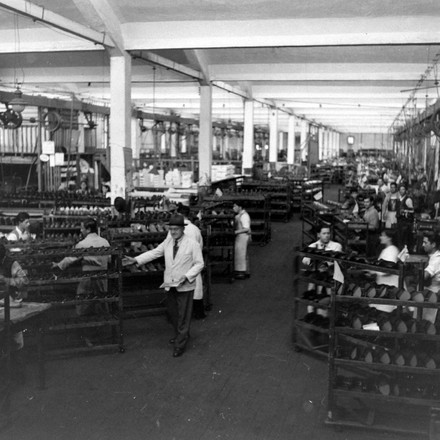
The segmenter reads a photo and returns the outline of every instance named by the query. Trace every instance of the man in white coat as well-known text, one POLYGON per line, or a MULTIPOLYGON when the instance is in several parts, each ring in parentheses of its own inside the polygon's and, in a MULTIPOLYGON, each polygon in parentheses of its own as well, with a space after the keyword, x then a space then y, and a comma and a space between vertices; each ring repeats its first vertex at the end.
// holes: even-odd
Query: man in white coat
MULTIPOLYGON (((178 214, 183 215, 185 225, 184 234, 188 236, 199 244, 203 254, 203 238, 200 229, 189 220, 190 208, 187 206, 183 205, 178 208, 178 214)), ((195 319, 202 319, 206 317, 203 298, 204 294, 202 274, 200 273, 196 279, 196 283, 194 292, 193 309, 194 314, 193 315, 195 319)))
POLYGON ((142 265, 161 257, 165 258, 164 282, 162 285, 167 292, 167 302, 168 312, 176 335, 170 341, 174 346, 173 357, 180 357, 184 352, 189 336, 193 305, 193 298, 195 287, 195 280, 204 267, 202 252, 199 244, 184 233, 185 224, 183 215, 172 215, 169 222, 169 233, 165 240, 154 249, 146 252, 136 257, 124 257, 123 265, 137 264, 142 265))

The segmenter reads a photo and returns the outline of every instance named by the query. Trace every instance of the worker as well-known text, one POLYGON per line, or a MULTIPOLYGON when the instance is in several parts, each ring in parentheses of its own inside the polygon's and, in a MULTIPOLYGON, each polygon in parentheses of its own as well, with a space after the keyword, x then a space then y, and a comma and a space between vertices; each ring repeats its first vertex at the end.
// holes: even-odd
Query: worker
POLYGON ((235 214, 235 243, 234 247, 235 267, 235 279, 244 279, 250 277, 250 272, 248 251, 248 247, 251 237, 251 222, 249 214, 244 209, 238 200, 233 206, 233 210, 235 214))
MULTIPOLYGON (((107 271, 110 260, 110 255, 92 255, 81 257, 66 257, 58 263, 52 263, 52 267, 64 270, 73 265, 80 263, 82 266, 82 272, 107 271)), ((76 244, 75 249, 80 249, 110 247, 109 243, 105 238, 98 236, 98 225, 96 219, 90 218, 81 223, 81 233, 84 238, 76 244)), ((79 282, 77 287, 76 294, 78 300, 82 300, 89 296, 105 296, 108 291, 108 284, 106 278, 91 278, 87 277, 79 282)), ((93 302, 81 303, 76 306, 76 311, 79 316, 94 314, 103 314, 107 313, 106 304, 98 301, 93 302)), ((93 341, 89 338, 89 335, 80 335, 88 346, 93 345, 93 341)))
MULTIPOLYGON (((181 205, 178 209, 179 214, 183 215, 184 219, 185 226, 184 233, 199 244, 203 253, 203 238, 200 229, 189 220, 190 209, 189 206, 181 205)), ((200 273, 196 279, 196 283, 194 292, 193 303, 194 319, 202 319, 206 317, 203 297, 204 295, 202 274, 200 273)))
POLYGON ((31 237, 29 233, 30 219, 30 215, 26 212, 19 212, 15 219, 16 226, 7 236, 7 240, 13 242, 21 240, 22 241, 28 241, 31 237))
POLYGON ((169 342, 174 345, 173 357, 179 357, 184 353, 190 334, 190 329, 193 307, 193 299, 196 279, 204 267, 202 252, 199 244, 184 233, 185 224, 183 215, 177 214, 170 217, 169 224, 169 236, 154 249, 143 253, 135 257, 124 257, 123 262, 124 266, 135 264, 142 265, 161 257, 165 257, 164 283, 162 285, 167 292, 167 301, 168 313, 174 328, 174 336, 169 342))

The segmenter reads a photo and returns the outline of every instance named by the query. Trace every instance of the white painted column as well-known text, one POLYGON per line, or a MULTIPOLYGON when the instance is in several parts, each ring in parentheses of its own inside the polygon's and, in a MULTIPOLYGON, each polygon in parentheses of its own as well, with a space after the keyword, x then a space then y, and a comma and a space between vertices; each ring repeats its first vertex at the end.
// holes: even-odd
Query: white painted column
POLYGON ((141 130, 139 124, 139 119, 132 117, 131 120, 131 145, 132 149, 133 159, 139 159, 141 146, 141 130))
POLYGON ((288 121, 288 131, 287 152, 287 163, 288 165, 292 165, 294 164, 295 146, 295 117, 292 115, 290 115, 288 121))
POLYGON ((328 158, 331 158, 333 156, 334 148, 334 133, 331 129, 329 132, 329 153, 328 158))
POLYGON ((252 100, 245 100, 244 105, 244 121, 243 144, 243 152, 242 169, 242 173, 247 176, 251 176, 252 172, 254 149, 254 104, 252 100))
POLYGON ((306 158, 308 151, 307 133, 308 129, 308 125, 307 121, 303 120, 301 120, 301 126, 300 141, 301 161, 302 161, 306 160, 306 158))
POLYGON ((125 198, 126 194, 126 188, 130 186, 132 182, 127 182, 127 178, 131 180, 131 163, 125 163, 125 156, 130 157, 124 150, 126 148, 131 150, 131 57, 127 54, 110 57, 110 92, 111 96, 110 103, 111 112, 110 117, 110 153, 111 175, 111 198, 112 202, 118 196, 125 198))
POLYGON ((319 156, 319 160, 322 160, 323 158, 323 131, 322 127, 319 127, 318 130, 318 144, 319 156))
POLYGON ((212 150, 212 86, 208 85, 204 86, 200 86, 200 115, 199 138, 198 152, 199 154, 199 179, 203 176, 211 180, 212 150))
POLYGON ((339 158, 340 154, 340 133, 337 133, 337 155, 339 158))
POLYGON ((271 109, 270 112, 269 124, 270 128, 269 139, 269 162, 274 164, 277 160, 278 146, 278 109, 271 109))

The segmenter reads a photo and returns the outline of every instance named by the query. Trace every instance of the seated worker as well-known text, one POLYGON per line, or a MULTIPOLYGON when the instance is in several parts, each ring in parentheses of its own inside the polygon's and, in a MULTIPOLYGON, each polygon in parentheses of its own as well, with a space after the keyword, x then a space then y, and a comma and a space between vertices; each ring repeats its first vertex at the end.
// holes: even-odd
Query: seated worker
POLYGON ((80 188, 76 190, 76 193, 82 195, 90 195, 91 193, 90 188, 89 190, 87 181, 83 180, 82 180, 80 184, 80 188))
MULTIPOLYGON (((318 226, 317 235, 319 240, 309 245, 309 247, 323 250, 328 251, 335 251, 342 252, 342 245, 339 243, 331 240, 331 232, 330 225, 322 224, 318 226)), ((323 262, 316 268, 320 272, 327 272, 327 273, 333 269, 333 263, 329 261, 330 262, 323 262)), ((314 283, 309 283, 307 290, 310 291, 316 289, 316 293, 321 293, 323 287, 319 285, 317 289, 314 283)), ((303 264, 308 266, 312 264, 312 259, 305 256, 302 260, 303 264)), ((307 308, 308 312, 313 312, 314 310, 313 306, 308 306, 307 308)), ((326 317, 326 313, 322 310, 317 311, 326 317)), ((328 295, 331 289, 327 287, 327 293, 328 295)))
MULTIPOLYGON (((317 230, 317 234, 318 240, 307 247, 309 247, 329 251, 337 251, 342 252, 342 245, 339 243, 331 240, 331 229, 329 225, 324 224, 320 224, 317 230)), ((302 261, 304 265, 310 265, 311 259, 305 256, 302 261)))
POLYGON ((7 240, 13 242, 21 240, 26 241, 30 240, 31 237, 29 233, 30 219, 30 215, 26 212, 19 212, 16 217, 15 221, 17 226, 6 236, 7 240))
MULTIPOLYGON (((26 297, 26 287, 28 283, 27 272, 22 268, 18 262, 7 256, 6 249, 4 245, 0 242, 0 288, 1 306, 3 306, 6 292, 7 290, 10 298, 9 300, 10 308, 20 308, 22 299, 26 297)), ((14 379, 23 382, 25 377, 24 376, 25 364, 20 351, 24 347, 23 332, 21 331, 11 335, 10 346, 11 360, 13 364, 12 374, 14 379)))
MULTIPOLYGON (((107 270, 110 259, 110 255, 92 255, 79 258, 77 257, 66 257, 58 263, 52 263, 53 268, 57 267, 61 270, 65 270, 71 265, 81 263, 83 272, 98 271, 102 271, 107 270)), ((81 223, 81 233, 84 238, 76 244, 75 249, 111 247, 109 243, 106 239, 99 236, 97 222, 94 218, 90 218, 81 223)), ((76 291, 77 299, 81 300, 87 296, 106 295, 108 290, 107 279, 103 278, 86 278, 79 282, 76 291)), ((107 312, 104 303, 94 302, 89 302, 85 304, 79 304, 76 308, 77 315, 101 314, 107 312)), ((91 341, 87 338, 82 336, 87 345, 92 345, 91 341)))
POLYGON ((358 194, 358 189, 356 188, 351 188, 350 191, 350 195, 343 204, 342 209, 346 211, 347 211, 348 214, 356 215, 355 216, 359 214, 359 205, 357 200, 358 194))
MULTIPOLYGON (((425 252, 429 257, 428 265, 424 270, 424 277, 426 289, 438 294, 440 290, 440 236, 437 234, 433 234, 428 232, 423 235, 423 241, 422 246, 425 252)), ((435 325, 437 315, 437 309, 430 308, 423 309, 422 317, 435 325)))

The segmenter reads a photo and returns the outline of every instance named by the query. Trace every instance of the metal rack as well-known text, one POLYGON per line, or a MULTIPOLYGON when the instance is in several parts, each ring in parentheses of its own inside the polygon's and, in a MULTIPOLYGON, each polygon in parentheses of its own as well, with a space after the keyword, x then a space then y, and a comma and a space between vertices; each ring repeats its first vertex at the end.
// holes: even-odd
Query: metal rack
POLYGON ((14 254, 14 258, 27 270, 30 282, 28 288, 28 300, 51 305, 45 325, 45 336, 52 336, 53 341, 59 339, 59 334, 64 336, 62 343, 55 342, 56 347, 48 351, 53 356, 61 356, 81 352, 115 348, 122 352, 124 351, 123 338, 123 305, 121 251, 116 247, 69 249, 62 248, 40 249, 24 248, 14 254), (79 262, 96 257, 107 257, 109 261, 108 270, 83 272, 80 265, 74 265, 62 272, 51 267, 53 262, 59 261, 65 257, 73 257, 79 262), (83 346, 74 343, 70 344, 72 332, 91 328, 111 329, 111 335, 103 336, 99 343, 89 347, 83 346), (108 283, 106 291, 92 290, 89 295, 77 295, 77 286, 81 281, 100 282, 108 283), (77 314, 78 307, 88 307, 102 308, 104 312, 85 316, 77 314), (56 348, 63 344, 63 348, 56 348))

